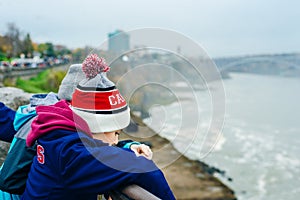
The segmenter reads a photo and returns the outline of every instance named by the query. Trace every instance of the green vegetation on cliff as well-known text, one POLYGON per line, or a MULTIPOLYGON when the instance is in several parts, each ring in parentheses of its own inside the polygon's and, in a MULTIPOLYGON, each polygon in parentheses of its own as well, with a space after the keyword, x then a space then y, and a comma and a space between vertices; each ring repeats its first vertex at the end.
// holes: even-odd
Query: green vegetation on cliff
POLYGON ((47 93, 52 91, 53 92, 57 92, 60 84, 66 73, 65 71, 59 71, 51 69, 47 69, 47 70, 41 72, 35 77, 28 79, 30 80, 21 79, 23 78, 18 78, 16 82, 16 87, 20 88, 27 92, 32 93, 47 93))

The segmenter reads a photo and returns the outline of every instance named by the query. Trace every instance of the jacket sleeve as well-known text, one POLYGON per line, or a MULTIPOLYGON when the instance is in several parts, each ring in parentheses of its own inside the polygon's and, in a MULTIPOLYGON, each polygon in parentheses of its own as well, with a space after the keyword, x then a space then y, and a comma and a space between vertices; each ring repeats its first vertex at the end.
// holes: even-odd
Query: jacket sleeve
POLYGON ((121 140, 123 141, 119 141, 117 145, 115 146, 127 149, 130 149, 130 146, 134 144, 138 144, 138 145, 142 143, 136 141, 130 140, 121 140))
POLYGON ((102 194, 115 189, 119 189, 127 185, 136 184, 162 199, 175 199, 162 172, 157 167, 153 162, 142 157, 136 157, 134 153, 126 148, 126 150, 116 147, 103 145, 101 146, 85 145, 78 143, 76 145, 68 146, 68 148, 62 151, 60 163, 60 169, 63 175, 63 179, 72 190, 79 190, 84 193, 93 193, 102 194))
POLYGON ((15 115, 16 112, 13 110, 4 105, 1 101, 0 104, 0 140, 11 143, 16 132, 13 126, 13 123, 15 115))

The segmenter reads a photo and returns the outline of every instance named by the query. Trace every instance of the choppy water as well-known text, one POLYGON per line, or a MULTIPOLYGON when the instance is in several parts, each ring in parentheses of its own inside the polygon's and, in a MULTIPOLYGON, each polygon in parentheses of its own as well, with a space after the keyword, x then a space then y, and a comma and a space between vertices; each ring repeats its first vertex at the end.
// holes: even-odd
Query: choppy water
MULTIPOLYGON (((219 178, 233 189, 240 200, 294 200, 299 198, 300 194, 300 117, 300 79, 244 74, 231 74, 232 79, 224 80, 224 85, 226 93, 226 113, 224 126, 222 132, 222 136, 213 152, 204 158, 205 162, 226 171, 226 175, 234 180, 230 182, 224 178, 219 178)), ((187 102, 180 105, 174 104, 167 106, 155 108, 151 110, 152 119, 147 121, 150 126, 155 130, 159 130, 161 135, 170 139, 179 150, 183 149, 185 137, 179 138, 175 136, 176 130, 180 126, 186 126, 180 131, 186 131, 186 135, 193 127, 189 127, 189 123, 177 123, 181 116, 178 110, 193 110, 187 102), (160 121, 162 116, 166 118, 162 126, 159 127, 158 123, 152 123, 160 121)), ((198 91, 197 94, 201 102, 198 109, 201 120, 199 131, 206 129, 210 122, 211 108, 211 103, 209 94, 204 91, 198 91)), ((184 152, 187 156, 193 159, 202 158, 200 154, 203 137, 197 137, 188 150, 184 152)), ((196 116, 190 115, 191 120, 196 116)))

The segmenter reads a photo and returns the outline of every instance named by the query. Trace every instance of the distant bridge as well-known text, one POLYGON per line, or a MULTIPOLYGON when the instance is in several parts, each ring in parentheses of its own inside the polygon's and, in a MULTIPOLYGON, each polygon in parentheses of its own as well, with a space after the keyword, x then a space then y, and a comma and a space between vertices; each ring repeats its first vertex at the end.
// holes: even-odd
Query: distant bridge
MULTIPOLYGON (((280 58, 273 56, 275 57, 265 56, 266 57, 261 56, 253 57, 255 56, 251 57, 238 57, 234 59, 231 59, 233 60, 223 64, 221 64, 220 68, 223 70, 227 70, 234 67, 244 66, 251 65, 258 65, 267 63, 267 64, 275 66, 287 66, 287 65, 291 66, 298 65, 296 61, 293 61, 285 60, 279 57, 280 58)), ((226 60, 225 58, 224 60, 226 60)), ((229 58, 228 60, 230 60, 229 58)))
POLYGON ((278 55, 264 55, 252 56, 240 57, 222 58, 214 60, 221 72, 241 72, 261 74, 276 75, 286 76, 291 77, 300 77, 300 54, 280 54, 278 55))

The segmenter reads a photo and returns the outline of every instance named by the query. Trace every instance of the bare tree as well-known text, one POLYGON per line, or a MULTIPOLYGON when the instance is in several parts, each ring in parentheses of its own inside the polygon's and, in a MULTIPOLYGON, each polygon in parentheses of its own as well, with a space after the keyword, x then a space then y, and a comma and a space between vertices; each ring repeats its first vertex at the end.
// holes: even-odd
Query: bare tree
POLYGON ((11 52, 6 52, 12 56, 18 56, 22 51, 22 41, 20 40, 21 34, 20 30, 18 29, 14 23, 8 23, 7 26, 8 29, 5 35, 7 39, 9 44, 12 48, 11 47, 11 52))

